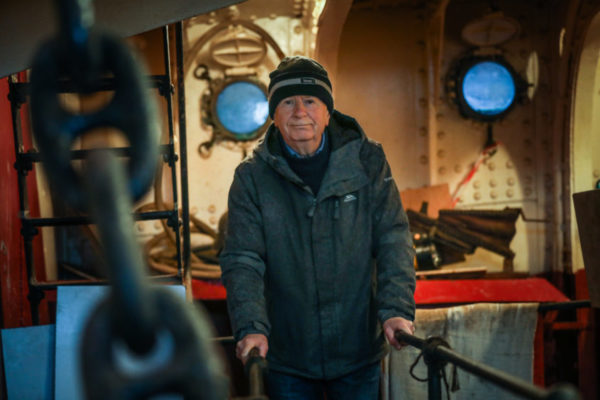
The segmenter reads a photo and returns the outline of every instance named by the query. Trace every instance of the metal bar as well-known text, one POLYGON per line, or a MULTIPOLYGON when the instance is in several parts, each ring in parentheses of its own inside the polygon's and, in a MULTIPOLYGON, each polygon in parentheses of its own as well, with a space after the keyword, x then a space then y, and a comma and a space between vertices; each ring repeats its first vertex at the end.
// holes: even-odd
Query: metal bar
POLYGON ((554 310, 568 310, 580 308, 591 308, 591 300, 576 300, 574 301, 561 302, 549 303, 541 303, 538 308, 538 312, 544 312, 554 310))
POLYGON ((522 395, 532 399, 546 399, 549 395, 548 391, 537 387, 525 381, 515 377, 505 372, 474 361, 455 352, 444 347, 437 347, 437 356, 458 366, 465 370, 470 372, 480 377, 484 378, 513 393, 522 395))
POLYGON ((177 71, 179 127, 180 161, 182 205, 183 243, 183 267, 182 276, 186 284, 191 281, 191 272, 189 267, 190 261, 190 237, 189 214, 188 172, 187 159, 186 117, 185 104, 185 78, 183 68, 184 59, 183 52, 183 24, 180 20, 176 25, 176 39, 177 71))
MULTIPOLYGON (((168 80, 168 90, 163 94, 167 103, 168 133, 171 152, 169 160, 169 164, 171 169, 173 208, 176 212, 179 208, 178 192, 177 187, 177 174, 176 167, 177 158, 174 149, 174 135, 173 112, 173 104, 171 78, 170 53, 170 47, 168 25, 163 26, 163 46, 165 75, 168 80)), ((181 272, 183 268, 182 266, 181 247, 181 236, 179 226, 176 225, 173 227, 175 235, 175 243, 177 250, 177 269, 181 272)))
POLYGON ((441 379, 441 371, 440 367, 437 362, 427 366, 428 372, 428 400, 442 400, 441 379))
POLYGON ((402 331, 396 331, 395 336, 398 341, 404 342, 420 349, 424 352, 424 356, 430 358, 430 360, 441 360, 452 363, 466 371, 485 379, 508 391, 525 397, 531 399, 553 399, 574 400, 580 398, 578 392, 569 385, 558 386, 552 390, 543 389, 505 372, 475 361, 463 356, 444 346, 429 346, 425 340, 421 339, 402 331))
MULTIPOLYGON (((56 226, 85 225, 94 224, 93 219, 89 216, 68 216, 64 217, 33 218, 22 219, 28 224, 33 227, 56 226)), ((173 210, 164 210, 162 211, 155 211, 132 214, 134 220, 140 221, 160 219, 169 219, 177 211, 173 210)))
POLYGON ((233 336, 226 336, 222 337, 218 337, 211 339, 214 341, 218 343, 227 344, 231 344, 235 343, 235 340, 233 336))
MULTIPOLYGON (((41 290, 51 290, 55 289, 59 286, 99 285, 109 285, 110 283, 107 279, 97 279, 95 280, 59 280, 39 282, 36 281, 32 283, 32 286, 41 290)), ((146 278, 153 282, 177 282, 178 275, 174 274, 170 274, 168 275, 162 275, 150 276, 146 278)))
POLYGON ((263 374, 266 367, 266 362, 264 358, 260 356, 259 349, 255 347, 250 352, 246 367, 248 377, 250 397, 255 399, 260 398, 265 395, 264 381, 263 374))
MULTIPOLYGON (((100 150, 109 150, 114 152, 117 156, 124 157, 130 157, 131 153, 131 147, 115 147, 113 148, 107 148, 85 149, 71 151, 71 160, 84 160, 92 152, 100 150)), ((43 161, 41 153, 34 151, 29 151, 25 153, 21 152, 17 154, 18 161, 30 163, 43 161)), ((170 156, 173 151, 173 143, 159 146, 159 153, 164 156, 170 156)))
MULTIPOLYGON (((149 88, 158 89, 164 86, 169 78, 167 75, 150 75, 146 77, 149 88)), ((98 91, 111 91, 115 89, 115 82, 114 78, 100 78, 94 88, 98 91)), ((79 91, 74 83, 70 80, 60 80, 58 83, 58 93, 79 93, 79 91)), ((14 87, 20 97, 30 96, 31 86, 30 82, 19 82, 14 84, 14 87)))

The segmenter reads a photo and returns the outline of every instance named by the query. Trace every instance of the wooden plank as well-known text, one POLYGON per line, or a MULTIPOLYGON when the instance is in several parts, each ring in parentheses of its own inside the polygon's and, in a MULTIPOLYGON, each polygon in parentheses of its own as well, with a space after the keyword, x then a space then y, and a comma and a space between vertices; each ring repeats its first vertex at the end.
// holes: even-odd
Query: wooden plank
POLYGON ((463 268, 445 268, 434 270, 420 271, 416 271, 417 278, 424 278, 447 279, 465 279, 480 278, 484 276, 487 271, 487 267, 465 267, 463 268))
POLYGON ((586 272, 590 299, 593 307, 600 308, 600 202, 600 190, 593 190, 584 192, 574 193, 573 198, 584 264, 586 272))

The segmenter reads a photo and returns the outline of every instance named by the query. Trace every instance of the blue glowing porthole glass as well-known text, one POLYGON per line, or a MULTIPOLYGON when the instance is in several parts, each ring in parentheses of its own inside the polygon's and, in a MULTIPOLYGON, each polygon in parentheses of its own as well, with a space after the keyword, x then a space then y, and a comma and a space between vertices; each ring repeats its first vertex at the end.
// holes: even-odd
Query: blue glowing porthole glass
POLYGON ((268 117, 268 103, 267 98, 264 92, 258 85, 245 81, 236 81, 226 86, 218 95, 216 103, 216 111, 217 117, 222 126, 240 140, 247 139, 255 133, 260 128, 264 125, 268 117))
POLYGON ((511 73, 506 67, 499 63, 492 61, 485 61, 475 64, 467 70, 464 76, 462 86, 462 91, 463 97, 468 106, 476 113, 486 116, 494 116, 502 113, 508 109, 514 102, 516 95, 516 91, 515 82, 511 73))

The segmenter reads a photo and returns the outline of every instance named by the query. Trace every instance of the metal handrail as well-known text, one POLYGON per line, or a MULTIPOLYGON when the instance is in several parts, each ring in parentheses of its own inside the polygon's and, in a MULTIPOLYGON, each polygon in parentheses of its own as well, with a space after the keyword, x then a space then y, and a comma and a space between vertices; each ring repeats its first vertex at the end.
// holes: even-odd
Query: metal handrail
POLYGON ((429 400, 441 400, 441 376, 442 368, 449 362, 471 373, 487 380, 506 390, 529 399, 570 400, 578 400, 582 397, 573 385, 567 384, 558 384, 549 389, 541 388, 505 372, 468 358, 443 345, 444 341, 438 338, 423 339, 399 330, 394 333, 396 340, 420 349, 423 353, 428 370, 428 390, 429 400))

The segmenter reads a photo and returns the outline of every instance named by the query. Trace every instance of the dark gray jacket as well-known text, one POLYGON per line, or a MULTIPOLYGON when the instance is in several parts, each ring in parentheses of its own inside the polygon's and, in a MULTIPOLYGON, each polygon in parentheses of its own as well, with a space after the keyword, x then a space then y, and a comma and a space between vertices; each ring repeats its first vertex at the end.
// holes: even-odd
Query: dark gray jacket
POLYGON ((334 111, 328 129, 331 145, 329 164, 317 196, 290 168, 281 153, 277 129, 272 125, 252 156, 238 166, 229 195, 229 224, 225 246, 220 260, 234 334, 237 340, 250 333, 264 333, 269 339, 268 361, 271 369, 311 378, 326 379, 336 378, 381 358, 387 350, 380 323, 397 315, 413 321, 415 278, 413 260, 414 254, 405 213, 381 145, 367 139, 355 119, 334 111))

